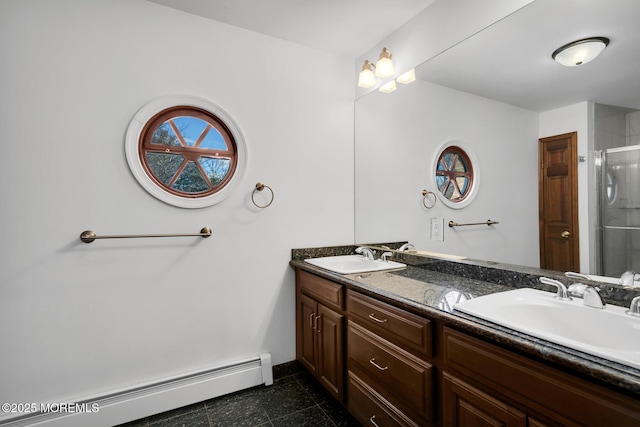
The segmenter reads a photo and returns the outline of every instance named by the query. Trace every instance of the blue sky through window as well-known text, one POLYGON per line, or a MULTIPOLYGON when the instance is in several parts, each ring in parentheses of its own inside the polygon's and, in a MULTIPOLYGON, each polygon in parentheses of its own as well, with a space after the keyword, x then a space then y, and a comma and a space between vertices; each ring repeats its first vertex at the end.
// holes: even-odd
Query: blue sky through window
MULTIPOLYGON (((193 147, 209 124, 205 121, 195 117, 181 116, 173 119, 175 124, 180 131, 186 144, 193 147)), ((222 136, 216 129, 212 127, 207 134, 199 147, 209 149, 227 150, 227 145, 222 136)))

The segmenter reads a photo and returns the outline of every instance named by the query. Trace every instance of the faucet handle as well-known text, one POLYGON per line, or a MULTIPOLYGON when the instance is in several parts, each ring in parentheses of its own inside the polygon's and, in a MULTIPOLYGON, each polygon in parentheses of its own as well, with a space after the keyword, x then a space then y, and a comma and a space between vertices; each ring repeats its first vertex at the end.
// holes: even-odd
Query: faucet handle
POLYGON ((557 289, 557 293, 554 298, 561 300, 572 300, 572 298, 568 296, 567 290, 566 286, 562 283, 556 280, 545 277, 540 277, 539 279, 541 283, 555 286, 557 289))
POLYGON ((384 252, 381 256, 382 261, 388 261, 387 257, 392 257, 393 255, 393 253, 391 252, 384 252))

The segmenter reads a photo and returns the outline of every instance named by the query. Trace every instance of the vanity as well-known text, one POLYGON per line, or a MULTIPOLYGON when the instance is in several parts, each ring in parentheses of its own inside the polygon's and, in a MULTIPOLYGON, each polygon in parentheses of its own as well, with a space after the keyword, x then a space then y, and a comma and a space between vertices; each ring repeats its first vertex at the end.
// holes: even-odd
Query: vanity
MULTIPOLYGON (((338 274, 303 261, 314 256, 353 254, 354 247, 293 250, 291 264, 296 274, 296 359, 364 426, 443 426, 495 425, 516 426, 640 426, 640 369, 608 360, 542 340, 454 310, 453 306, 460 301, 520 287, 553 291, 540 284, 538 278, 558 273, 534 269, 520 270, 506 266, 418 257, 396 253, 393 258, 408 265, 398 270, 351 274, 338 274)), ((636 294, 611 287, 602 290, 603 298, 623 304, 636 294)))

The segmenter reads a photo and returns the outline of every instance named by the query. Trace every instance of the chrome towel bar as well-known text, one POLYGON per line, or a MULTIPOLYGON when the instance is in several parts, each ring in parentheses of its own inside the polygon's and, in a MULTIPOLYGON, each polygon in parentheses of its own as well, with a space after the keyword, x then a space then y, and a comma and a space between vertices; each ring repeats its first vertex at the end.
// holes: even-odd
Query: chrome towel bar
POLYGON ((164 237, 199 237, 206 238, 212 236, 212 230, 208 227, 203 227, 199 233, 181 234, 149 234, 127 235, 106 235, 98 236, 95 232, 91 230, 87 230, 83 231, 80 235, 80 240, 85 243, 90 243, 97 239, 108 239, 131 238, 141 238, 164 237))
POLYGON ((450 226, 448 227, 457 227, 475 225, 485 225, 489 226, 495 224, 499 224, 499 222, 488 219, 486 222, 472 223, 457 223, 453 221, 449 221, 448 225, 450 226))

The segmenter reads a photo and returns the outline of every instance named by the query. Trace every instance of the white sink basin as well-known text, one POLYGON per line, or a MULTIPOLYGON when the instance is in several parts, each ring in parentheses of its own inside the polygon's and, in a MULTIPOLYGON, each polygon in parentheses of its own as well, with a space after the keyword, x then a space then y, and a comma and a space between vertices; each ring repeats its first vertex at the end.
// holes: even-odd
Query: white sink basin
POLYGON ((499 293, 483 296, 456 304, 454 310, 466 313, 533 336, 610 360, 640 369, 640 318, 627 315, 623 307, 608 305, 602 310, 584 306, 582 299, 575 298, 571 301, 562 301, 554 299, 555 293, 546 292, 532 289, 518 289, 499 293))
POLYGON ((316 258, 305 259, 304 261, 313 265, 341 274, 350 274, 366 272, 390 270, 406 267, 405 264, 392 261, 373 260, 369 260, 361 255, 345 255, 341 256, 335 256, 316 258))

